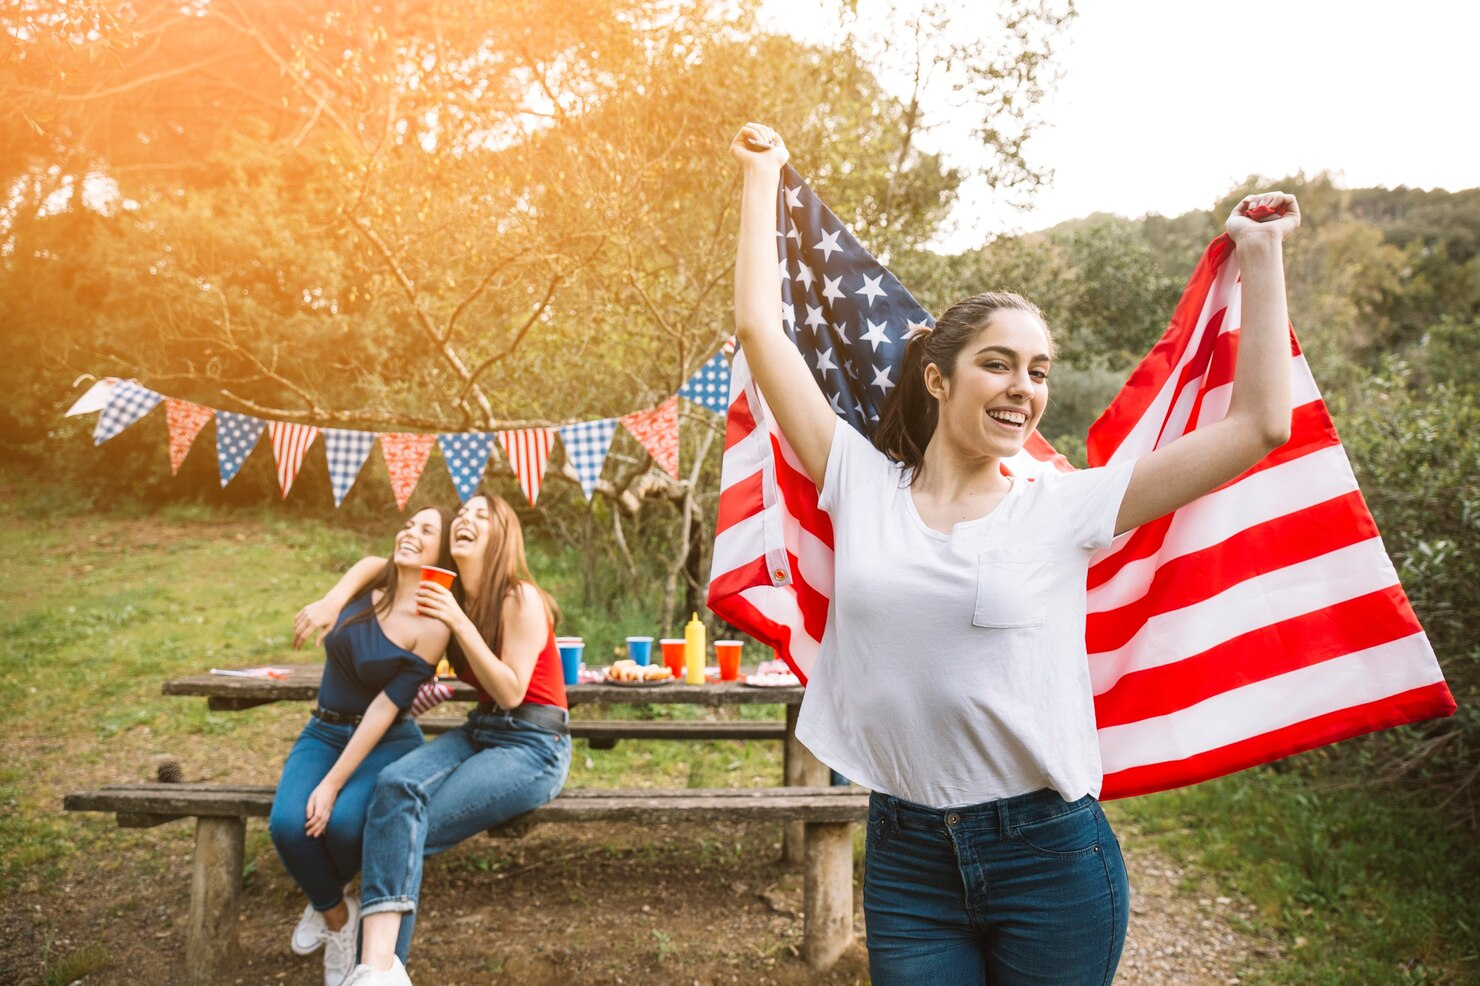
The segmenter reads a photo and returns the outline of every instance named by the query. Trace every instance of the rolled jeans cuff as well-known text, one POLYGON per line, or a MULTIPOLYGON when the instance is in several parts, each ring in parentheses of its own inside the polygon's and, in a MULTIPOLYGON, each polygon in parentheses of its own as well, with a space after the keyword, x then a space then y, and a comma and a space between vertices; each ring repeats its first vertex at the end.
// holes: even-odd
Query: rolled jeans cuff
POLYGON ((416 902, 413 898, 402 896, 397 897, 384 897, 369 901, 362 901, 360 912, 361 918, 377 913, 393 912, 398 913, 408 913, 416 911, 416 902))

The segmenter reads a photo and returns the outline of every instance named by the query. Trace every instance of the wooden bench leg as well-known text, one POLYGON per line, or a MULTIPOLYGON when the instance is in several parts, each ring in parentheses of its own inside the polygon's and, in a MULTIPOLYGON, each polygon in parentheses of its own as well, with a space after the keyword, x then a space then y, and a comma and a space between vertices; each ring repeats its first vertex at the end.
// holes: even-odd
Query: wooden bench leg
MULTIPOLYGON (((785 786, 824 787, 830 785, 831 771, 795 738, 795 726, 800 707, 796 705, 786 705, 786 733, 784 743, 784 782, 785 786)), ((805 854, 804 823, 799 821, 784 823, 783 860, 794 867, 803 863, 805 854)))
POLYGON ((186 950, 186 971, 190 983, 220 983, 235 977, 229 974, 236 958, 238 935, 237 931, 239 890, 241 885, 244 851, 245 819, 238 817, 198 817, 197 822, 196 845, 193 864, 188 936, 186 950))
POLYGON ((804 930, 802 957, 809 967, 817 971, 828 970, 853 940, 853 823, 805 823, 804 930))

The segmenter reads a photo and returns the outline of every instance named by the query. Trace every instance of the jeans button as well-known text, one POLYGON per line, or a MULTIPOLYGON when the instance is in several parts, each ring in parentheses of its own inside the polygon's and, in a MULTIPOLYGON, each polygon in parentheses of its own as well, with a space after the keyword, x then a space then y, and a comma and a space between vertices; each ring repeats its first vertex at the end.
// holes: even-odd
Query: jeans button
POLYGON ((958 823, 960 819, 958 814, 954 813, 949 813, 946 817, 947 824, 953 826, 958 823))

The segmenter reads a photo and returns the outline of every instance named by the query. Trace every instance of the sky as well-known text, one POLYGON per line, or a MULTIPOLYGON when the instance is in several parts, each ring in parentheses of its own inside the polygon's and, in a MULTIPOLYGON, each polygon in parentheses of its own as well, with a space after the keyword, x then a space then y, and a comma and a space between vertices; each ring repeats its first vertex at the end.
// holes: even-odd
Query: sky
MULTIPOLYGON (((937 249, 967 249, 998 233, 1040 229, 1099 210, 1134 217, 1206 208, 1247 176, 1331 172, 1342 187, 1393 186, 1457 189, 1480 186, 1480 77, 1473 48, 1480 35, 1480 5, 1422 0, 1380 4, 1366 0, 1250 0, 1221 4, 1190 0, 1078 0, 1078 14, 1059 43, 1060 81, 1045 100, 1042 127, 1028 145, 1029 160, 1055 172, 1026 213, 1004 208, 985 187, 967 188, 937 249)), ((764 19, 811 41, 827 36, 827 23, 819 5, 803 0, 763 0, 764 19)), ((926 140, 960 160, 971 153, 970 144, 944 127, 926 140)), ((962 4, 961 29, 991 23, 962 4)), ((792 148, 802 167, 806 155, 792 148)))

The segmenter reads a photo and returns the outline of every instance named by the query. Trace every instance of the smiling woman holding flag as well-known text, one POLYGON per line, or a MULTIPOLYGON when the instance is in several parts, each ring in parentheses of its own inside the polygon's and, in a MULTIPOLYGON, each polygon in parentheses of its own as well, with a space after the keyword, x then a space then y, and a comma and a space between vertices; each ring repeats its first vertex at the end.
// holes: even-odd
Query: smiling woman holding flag
MULTIPOLYGON (((1086 577, 1091 555, 1120 534, 1171 512, 1242 474, 1288 439, 1291 419, 1290 353, 1281 242, 1300 225, 1294 197, 1274 192, 1243 199, 1226 222, 1242 273, 1242 321, 1235 377, 1226 416, 1132 461, 1028 481, 1008 474, 1003 463, 1021 452, 1045 410, 1054 351, 1038 308, 1008 292, 978 295, 952 306, 935 324, 912 327, 897 380, 875 376, 888 393, 872 443, 836 414, 783 329, 775 229, 778 183, 789 153, 773 129, 750 123, 731 144, 744 176, 736 276, 736 331, 756 384, 801 469, 816 485, 832 526, 836 573, 831 606, 798 721, 798 738, 825 763, 871 789, 864 896, 871 973, 874 983, 1108 983, 1114 976, 1126 930, 1129 891, 1118 846, 1097 801, 1102 773, 1085 643, 1086 577)), ((858 289, 872 306, 876 277, 858 289)))

